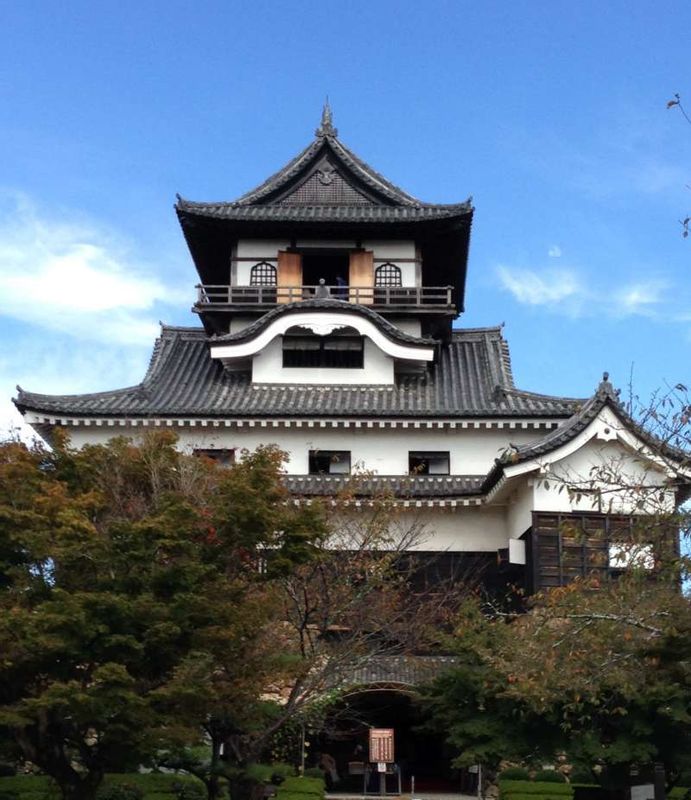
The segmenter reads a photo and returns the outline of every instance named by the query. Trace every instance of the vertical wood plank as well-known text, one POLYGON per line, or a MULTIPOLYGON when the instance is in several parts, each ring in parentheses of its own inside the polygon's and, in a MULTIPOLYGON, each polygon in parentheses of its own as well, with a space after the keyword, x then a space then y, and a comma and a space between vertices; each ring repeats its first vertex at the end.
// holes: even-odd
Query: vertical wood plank
POLYGON ((374 295, 374 271, 373 252, 362 250, 360 251, 355 251, 350 254, 349 275, 349 285, 356 288, 350 291, 350 301, 365 305, 369 305, 373 303, 374 295))
POLYGON ((277 279, 277 303, 282 304, 298 301, 302 299, 302 254, 284 251, 278 251, 277 279))

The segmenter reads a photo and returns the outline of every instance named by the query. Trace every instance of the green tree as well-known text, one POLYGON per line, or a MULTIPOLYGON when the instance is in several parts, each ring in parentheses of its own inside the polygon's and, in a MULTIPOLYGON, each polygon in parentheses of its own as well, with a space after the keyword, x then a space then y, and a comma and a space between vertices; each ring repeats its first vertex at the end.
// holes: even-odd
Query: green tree
MULTIPOLYGON (((124 439, 75 452, 59 440, 52 451, 8 441, 0 447, 0 723, 22 755, 57 780, 65 798, 92 799, 107 769, 120 770, 140 762, 170 743, 200 743, 204 731, 172 713, 167 692, 186 671, 205 672, 210 654, 225 647, 230 662, 232 653, 252 650, 255 661, 242 659, 241 678, 232 687, 234 707, 260 696, 267 670, 249 671, 260 662, 261 642, 281 608, 272 600, 271 579, 311 557, 312 544, 326 531, 320 507, 298 508, 288 502, 279 478, 283 455, 272 448, 262 448, 228 470, 177 452, 173 436, 148 436, 139 448, 124 439), (267 573, 256 568, 268 549, 274 554, 267 573)), ((212 690, 203 685, 196 689, 195 698, 212 690)))

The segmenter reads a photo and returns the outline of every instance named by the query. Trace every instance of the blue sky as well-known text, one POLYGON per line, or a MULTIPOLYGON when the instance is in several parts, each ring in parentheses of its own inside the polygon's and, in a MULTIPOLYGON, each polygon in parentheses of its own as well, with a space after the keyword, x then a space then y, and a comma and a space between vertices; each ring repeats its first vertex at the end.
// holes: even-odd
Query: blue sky
POLYGON ((683 240, 679 220, 691 211, 691 126, 665 102, 677 91, 691 103, 691 6, 688 2, 520 0, 509 2, 176 2, 44 2, 0 0, 0 424, 7 424, 14 385, 45 392, 86 392, 137 383, 146 366, 159 321, 190 325, 196 275, 172 210, 176 192, 195 200, 232 199, 262 181, 310 141, 327 93, 342 140, 391 180, 427 202, 454 202, 472 195, 476 206, 464 326, 506 323, 517 383, 525 389, 574 396, 590 395, 605 368, 626 394, 632 370, 634 390, 644 397, 666 383, 691 382, 691 239, 683 240))

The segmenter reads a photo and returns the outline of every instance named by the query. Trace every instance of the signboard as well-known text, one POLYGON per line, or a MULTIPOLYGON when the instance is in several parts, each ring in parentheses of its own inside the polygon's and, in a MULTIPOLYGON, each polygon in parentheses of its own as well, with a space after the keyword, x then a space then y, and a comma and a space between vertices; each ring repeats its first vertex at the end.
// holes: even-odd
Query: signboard
POLYGON ((373 729, 369 730, 369 761, 372 763, 394 763, 394 729, 373 729))

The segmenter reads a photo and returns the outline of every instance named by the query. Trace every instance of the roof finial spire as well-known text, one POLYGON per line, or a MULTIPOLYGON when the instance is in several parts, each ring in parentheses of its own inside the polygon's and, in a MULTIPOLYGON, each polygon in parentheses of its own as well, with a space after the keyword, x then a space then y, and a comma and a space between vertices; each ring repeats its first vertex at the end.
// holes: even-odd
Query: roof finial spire
POLYGON ((315 135, 320 138, 329 136, 331 137, 335 137, 339 134, 337 130, 333 125, 333 119, 332 110, 329 103, 328 94, 323 107, 320 125, 315 132, 315 135))

